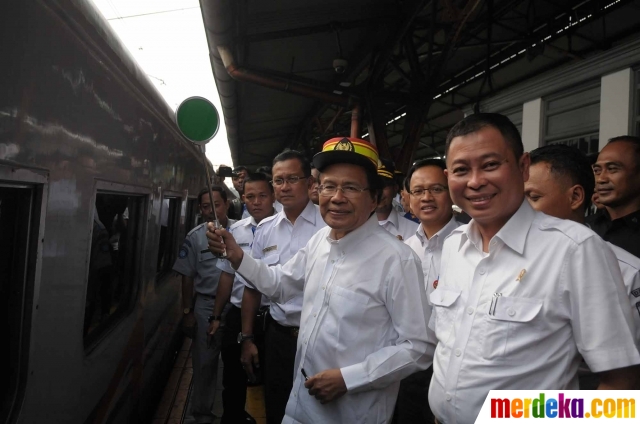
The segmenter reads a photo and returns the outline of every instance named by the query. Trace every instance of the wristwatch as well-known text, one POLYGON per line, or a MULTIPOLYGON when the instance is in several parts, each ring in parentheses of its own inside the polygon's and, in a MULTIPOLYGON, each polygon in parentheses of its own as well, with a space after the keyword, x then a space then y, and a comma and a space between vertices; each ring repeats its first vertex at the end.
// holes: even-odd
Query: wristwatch
POLYGON ((183 310, 183 314, 186 315, 191 313, 192 312, 192 308, 188 307, 189 308, 184 308, 183 310))
POLYGON ((211 323, 213 321, 221 321, 222 316, 220 315, 210 315, 208 318, 208 322, 211 323))
POLYGON ((254 335, 250 334, 251 335, 246 335, 241 332, 238 335, 237 340, 238 344, 241 344, 243 341, 248 340, 252 340, 254 339, 254 335))

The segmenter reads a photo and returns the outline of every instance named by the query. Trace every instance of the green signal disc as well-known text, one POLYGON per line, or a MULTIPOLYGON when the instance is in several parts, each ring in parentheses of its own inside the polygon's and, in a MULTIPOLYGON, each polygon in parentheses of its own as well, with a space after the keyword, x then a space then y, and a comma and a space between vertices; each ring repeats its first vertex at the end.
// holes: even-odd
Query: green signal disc
POLYGON ((198 144, 205 144, 217 134, 220 124, 220 117, 214 105, 207 99, 200 97, 190 97, 182 102, 178 107, 176 111, 176 120, 179 129, 186 138, 191 141, 198 144))

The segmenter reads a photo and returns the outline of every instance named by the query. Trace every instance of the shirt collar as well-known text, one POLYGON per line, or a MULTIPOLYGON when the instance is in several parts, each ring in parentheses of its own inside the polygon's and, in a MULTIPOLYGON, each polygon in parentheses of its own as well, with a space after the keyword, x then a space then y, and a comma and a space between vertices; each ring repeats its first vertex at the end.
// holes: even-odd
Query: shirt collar
POLYGON ((338 245, 343 253, 354 250, 358 250, 363 240, 376 231, 381 230, 386 232, 386 230, 382 229, 379 224, 375 212, 365 223, 348 234, 339 240, 334 240, 328 235, 326 238, 329 243, 338 245))
POLYGON ((437 246, 441 246, 450 233, 460 225, 456 220, 453 215, 448 223, 429 239, 427 237, 425 233, 421 223, 416 231, 416 234, 422 245, 434 243, 437 246))
MULTIPOLYGON (((526 240, 529 230, 536 215, 536 213, 525 198, 517 211, 498 232, 494 237, 499 239, 506 245, 519 254, 523 254, 526 240)), ((459 251, 467 240, 474 244, 482 252, 482 241, 480 233, 474 220, 472 220, 466 227, 461 238, 458 249, 459 251)))
POLYGON ((379 221, 379 223, 382 223, 389 222, 397 229, 399 228, 398 213, 393 207, 387 219, 383 221, 379 221))
MULTIPOLYGON (((316 206, 309 200, 307 205, 298 218, 302 218, 304 219, 313 225, 315 225, 317 216, 316 211, 316 206)), ((286 219, 286 215, 283 208, 283 210, 277 213, 274 224, 275 226, 279 225, 282 221, 286 219)))

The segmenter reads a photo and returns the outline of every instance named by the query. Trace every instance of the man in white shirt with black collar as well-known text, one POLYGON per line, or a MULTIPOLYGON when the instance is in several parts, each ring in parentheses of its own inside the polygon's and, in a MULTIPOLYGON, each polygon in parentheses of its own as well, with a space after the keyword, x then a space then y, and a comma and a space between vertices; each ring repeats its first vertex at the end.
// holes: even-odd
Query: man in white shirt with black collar
MULTIPOLYGON (((283 205, 283 210, 275 215, 264 219, 257 226, 251 252, 251 256, 262 261, 268 265, 284 264, 306 245, 310 238, 326 225, 317 206, 310 201, 308 191, 314 182, 311 176, 311 165, 304 155, 294 150, 287 150, 274 157, 272 171, 272 183, 276 198, 283 205)), ((247 287, 244 291, 242 305, 242 332, 237 336, 242 349, 241 361, 250 378, 254 378, 254 367, 262 365, 265 388, 265 401, 267 420, 269 424, 281 422, 285 413, 285 409, 293 381, 295 356, 302 304, 302 293, 286 302, 271 301, 267 318, 265 341, 265 364, 260 364, 258 350, 252 339, 255 325, 260 325, 255 319, 256 313, 260 305, 262 295, 251 287, 247 287)))
MULTIPOLYGON (((216 267, 222 271, 219 282, 213 312, 209 319, 209 336, 213 337, 217 332, 222 330, 221 351, 221 356, 224 363, 223 374, 223 386, 222 399, 224 412, 220 424, 256 423, 254 419, 245 411, 247 384, 247 378, 240 361, 241 347, 236 338, 241 331, 241 305, 245 285, 241 277, 237 275, 227 260, 219 259, 216 267), (224 327, 220 330, 220 323, 224 320, 224 327), (229 307, 225 308, 230 301, 229 307)), ((251 250, 257 225, 268 217, 274 215, 273 203, 275 199, 273 189, 266 175, 259 173, 248 173, 243 181, 242 200, 251 216, 235 223, 229 230, 240 246, 248 255, 251 250)), ((263 298, 263 304, 268 305, 268 301, 263 298)))
POLYGON ((392 416, 400 379, 429 366, 435 345, 428 335, 426 324, 431 312, 424 289, 420 260, 412 250, 380 227, 374 214, 378 201, 380 185, 377 175, 377 152, 374 146, 364 140, 343 138, 328 140, 313 161, 320 172, 320 209, 328 227, 320 231, 287 264, 270 267, 245 255, 228 233, 223 230, 208 233, 210 250, 219 252, 226 247, 230 263, 247 281, 256 284, 266 295, 285 301, 304 292, 304 298, 296 359, 296 375, 283 423, 387 423, 392 416))
POLYGON ((398 192, 398 187, 394 178, 394 172, 395 168, 393 162, 390 160, 382 158, 378 166, 378 174, 383 184, 383 189, 380 201, 377 206, 376 213, 379 223, 383 228, 402 241, 406 240, 415 234, 418 225, 414 222, 406 218, 393 207, 393 200, 398 192))
MULTIPOLYGON (((449 194, 445 172, 446 164, 442 159, 425 159, 414 164, 410 169, 404 182, 404 188, 410 196, 411 209, 420 220, 420 224, 414 234, 404 242, 413 249, 421 260, 424 277, 424 285, 427 296, 437 287, 439 274, 441 254, 444 241, 451 232, 462 224, 456 221, 453 212, 453 204, 449 194)), ((418 372, 404 379, 401 383, 393 421, 394 424, 433 422, 433 417, 427 401, 429 386, 432 374, 432 367, 426 370, 418 372)))
POLYGON ((429 297, 435 310, 429 326, 435 330, 438 342, 433 364, 434 372, 429 394, 431 408, 439 423, 474 423, 489 390, 562 390, 578 388, 577 370, 582 356, 591 370, 600 374, 600 389, 632 389, 635 382, 640 356, 633 341, 634 325, 628 309, 628 301, 616 258, 605 242, 588 228, 575 222, 554 218, 533 210, 524 197, 524 183, 529 177, 529 155, 524 153, 521 138, 515 126, 504 115, 481 113, 466 117, 452 128, 447 137, 446 152, 448 185, 453 201, 472 217, 471 222, 452 231, 443 247, 439 283, 429 297))

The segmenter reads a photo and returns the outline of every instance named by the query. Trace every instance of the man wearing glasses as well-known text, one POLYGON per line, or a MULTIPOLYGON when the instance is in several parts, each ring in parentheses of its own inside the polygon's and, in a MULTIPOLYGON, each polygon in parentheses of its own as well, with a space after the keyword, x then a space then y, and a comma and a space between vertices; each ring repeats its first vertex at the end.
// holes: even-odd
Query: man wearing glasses
POLYGON ((393 201, 398 192, 398 187, 394 178, 395 168, 393 161, 382 158, 378 166, 378 174, 383 185, 382 195, 380 201, 377 206, 376 213, 379 223, 383 228, 402 241, 406 240, 415 234, 417 227, 416 223, 406 218, 393 207, 393 201))
MULTIPOLYGON (((261 293, 249 285, 244 291, 241 305, 242 323, 242 331, 238 336, 238 341, 241 345, 241 361, 251 381, 256 378, 257 368, 264 366, 265 399, 267 419, 268 424, 280 423, 285 413, 285 408, 293 382, 294 364, 302 303, 302 293, 285 301, 271 299, 268 313, 265 340, 265 364, 260 364, 259 353, 253 339, 255 326, 264 324, 255 319, 261 300, 261 293)), ((298 251, 304 247, 312 236, 326 225, 321 216, 318 207, 310 201, 308 193, 312 183, 310 162, 300 153, 293 150, 287 150, 276 156, 273 161, 271 185, 272 183, 276 198, 282 205, 283 209, 275 215, 263 219, 256 228, 255 235, 250 255, 270 266, 287 263, 298 251)))
MULTIPOLYGON (((455 219, 453 212, 453 203, 449 194, 445 172, 446 164, 442 159, 426 159, 416 163, 410 169, 404 182, 405 190, 409 193, 411 209, 420 221, 420 225, 411 237, 404 242, 413 249, 421 260, 424 277, 424 288, 427 296, 437 288, 440 271, 440 260, 444 241, 453 230, 463 224, 455 219)), ((394 418, 393 424, 432 422, 434 418, 427 401, 429 385, 433 371, 431 367, 426 370, 418 372, 404 379, 401 383, 394 418)))
POLYGON ((329 228, 321 229, 287 264, 270 267, 245 255, 228 232, 210 227, 209 246, 212 251, 221 252, 225 247, 231 264, 247 281, 254 284, 267 295, 282 302, 304 295, 295 364, 295 379, 282 423, 372 423, 387 422, 391 419, 401 379, 430 365, 435 347, 435 340, 428 338, 427 323, 432 309, 427 302, 420 260, 410 248, 380 227, 375 213, 381 190, 377 169, 377 152, 374 146, 365 141, 352 138, 328 140, 313 160, 320 173, 319 197, 321 213, 329 228))

